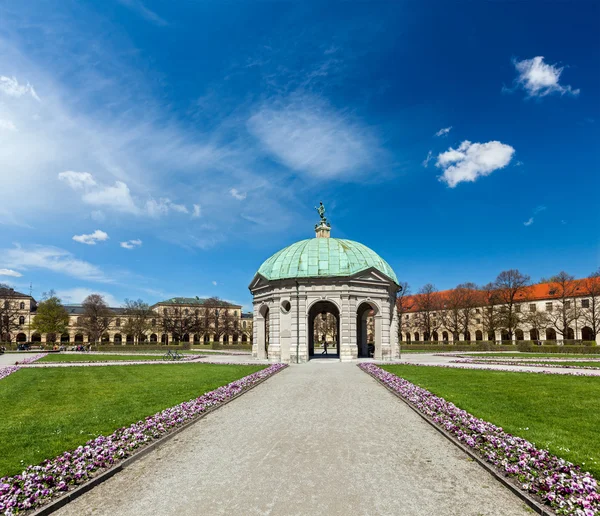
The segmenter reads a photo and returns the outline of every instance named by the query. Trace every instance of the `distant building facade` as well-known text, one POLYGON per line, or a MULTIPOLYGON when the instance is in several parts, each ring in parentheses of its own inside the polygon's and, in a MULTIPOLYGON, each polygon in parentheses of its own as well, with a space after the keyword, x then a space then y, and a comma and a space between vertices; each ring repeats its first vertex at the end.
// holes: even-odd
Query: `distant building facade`
MULTIPOLYGON (((176 297, 154 304, 151 308, 153 314, 149 317, 148 330, 142 338, 136 338, 125 330, 128 315, 125 308, 110 307, 112 315, 109 328, 102 337, 101 343, 118 345, 133 344, 168 344, 176 342, 195 344, 203 344, 218 342, 224 345, 250 344, 252 339, 252 313, 244 313, 241 306, 223 301, 207 303, 208 299, 176 297), (207 318, 206 311, 211 311, 210 321, 203 331, 188 331, 180 335, 165 330, 163 318, 174 310, 179 311, 182 315, 207 318)), ((36 316, 37 302, 32 296, 9 289, 0 288, 0 317, 5 317, 4 325, 0 327, 0 342, 27 342, 43 344, 50 341, 47 335, 35 332, 30 326, 36 316)), ((83 305, 64 305, 69 315, 68 331, 56 337, 56 342, 63 344, 88 344, 89 339, 79 327, 79 318, 84 315, 83 305)))
POLYGON ((501 322, 507 307, 501 302, 490 303, 483 291, 476 291, 476 302, 468 309, 462 309, 468 312, 468 322, 466 331, 453 332, 454 325, 447 324, 449 316, 448 300, 454 290, 435 292, 438 297, 436 308, 427 308, 428 314, 422 307, 422 294, 408 296, 399 301, 399 339, 405 343, 410 343, 427 341, 434 342, 485 341, 505 342, 532 341, 540 343, 553 340, 559 344, 569 341, 595 341, 600 344, 598 334, 594 333, 592 320, 600 318, 598 300, 594 300, 585 287, 585 283, 588 279, 569 281, 567 296, 554 282, 532 285, 517 295, 514 304, 512 335, 501 322), (496 323, 490 324, 490 310, 496 310, 496 323))

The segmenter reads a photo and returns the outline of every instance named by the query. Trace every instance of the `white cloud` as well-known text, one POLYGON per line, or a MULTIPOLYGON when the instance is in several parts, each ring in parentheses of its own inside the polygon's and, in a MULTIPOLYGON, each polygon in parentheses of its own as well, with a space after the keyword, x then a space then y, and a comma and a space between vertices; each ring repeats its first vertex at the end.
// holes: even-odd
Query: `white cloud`
POLYGON ((93 220, 97 222, 101 222, 105 221, 106 217, 104 213, 100 210, 93 210, 90 214, 90 216, 93 220))
POLYGON ((185 205, 172 203, 169 200, 169 205, 172 210, 181 213, 189 213, 188 209, 185 205))
POLYGON ((366 168, 372 169, 377 165, 382 168, 382 159, 377 163, 377 156, 381 153, 377 139, 371 129, 363 125, 345 112, 337 111, 317 98, 296 96, 283 102, 264 106, 248 120, 247 126, 249 130, 261 143, 264 149, 278 161, 294 170, 304 172, 316 177, 329 179, 336 178, 347 179, 366 168))
POLYGON ((59 290, 57 292, 57 296, 66 304, 81 304, 85 299, 87 297, 92 294, 98 294, 102 296, 107 304, 112 307, 119 307, 122 303, 117 300, 113 295, 107 292, 98 291, 83 287, 75 287, 75 288, 59 290))
POLYGON ((147 20, 159 26, 163 26, 168 25, 168 22, 161 17, 156 13, 148 8, 146 6, 141 0, 117 0, 122 4, 128 7, 132 10, 136 12, 141 16, 147 20))
POLYGON ((92 175, 92 174, 86 172, 66 171, 64 172, 60 172, 58 175, 59 180, 66 182, 72 189, 77 190, 82 190, 97 186, 97 184, 92 175))
POLYGON ((509 164, 515 151, 512 146, 496 141, 492 141, 485 143, 473 143, 464 140, 457 149, 449 148, 449 150, 438 155, 436 166, 443 170, 443 175, 438 178, 452 188, 462 182, 473 182, 479 177, 490 175, 494 171, 503 168, 509 164))
POLYGON ((83 202, 95 206, 109 208, 122 212, 137 214, 139 211, 131 195, 127 184, 121 181, 116 181, 114 186, 107 186, 99 187, 84 193, 82 197, 83 202))
POLYGON ((95 230, 93 233, 89 234, 76 235, 72 237, 73 240, 79 242, 83 244, 91 245, 95 245, 96 242, 103 241, 107 240, 109 237, 107 233, 101 230, 95 230))
POLYGON ((21 269, 41 269, 63 274, 81 279, 103 282, 110 282, 100 269, 91 263, 75 258, 70 252, 56 247, 50 246, 33 245, 24 247, 17 244, 14 248, 0 250, 0 263, 8 268, 21 269))
POLYGON ((199 218, 201 215, 201 205, 197 204, 193 204, 193 208, 192 217, 195 218, 199 218))
POLYGON ((533 224, 534 220, 534 219, 535 218, 531 217, 526 221, 524 223, 525 226, 529 226, 533 224))
POLYGON ((513 60, 513 63, 518 73, 514 86, 523 88, 530 97, 543 97, 553 93, 568 94, 576 96, 580 93, 580 89, 573 89, 570 85, 564 86, 559 84, 560 77, 565 67, 544 63, 544 56, 537 56, 531 59, 526 59, 521 61, 513 60))
POLYGON ((217 284, 217 281, 212 281, 212 284, 215 286, 217 286, 218 282, 217 284))
POLYGON ((433 158, 433 153, 430 149, 425 160, 422 162, 422 166, 426 168, 427 168, 429 163, 433 158))
POLYGON ((450 131, 451 131, 452 127, 453 126, 448 126, 450 127, 440 129, 440 130, 435 133, 435 136, 438 137, 443 136, 447 136, 450 131))
POLYGON ((19 98, 27 94, 29 94, 38 101, 40 100, 33 87, 28 83, 25 85, 19 84, 18 80, 14 77, 0 76, 0 92, 1 92, 11 97, 19 98))
POLYGON ((13 122, 9 120, 6 120, 0 119, 0 130, 6 130, 14 132, 18 131, 17 130, 17 128, 13 122))
POLYGON ((235 188, 231 188, 228 192, 232 195, 231 196, 238 200, 242 200, 246 199, 247 195, 245 192, 240 192, 236 189, 235 188))
POLYGON ((533 224, 534 222, 534 216, 542 212, 546 210, 546 206, 542 205, 540 205, 535 208, 534 207, 533 214, 535 215, 531 217, 526 221, 524 223, 525 226, 529 226, 533 224))
POLYGON ((22 277, 22 274, 12 269, 0 268, 0 276, 22 277))
POLYGON ((132 239, 134 240, 130 240, 123 242, 121 242, 120 245, 123 248, 131 250, 142 245, 142 241, 139 239, 132 239))

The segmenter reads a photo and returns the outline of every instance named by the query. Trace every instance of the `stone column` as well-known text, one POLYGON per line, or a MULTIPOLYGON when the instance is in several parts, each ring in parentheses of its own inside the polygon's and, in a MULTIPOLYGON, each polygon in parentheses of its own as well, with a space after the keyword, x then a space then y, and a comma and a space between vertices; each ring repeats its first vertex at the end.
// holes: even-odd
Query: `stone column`
POLYGON ((280 304, 280 298, 276 297, 270 307, 269 316, 269 347, 268 351, 269 357, 269 361, 277 363, 281 361, 280 327, 280 320, 281 312, 279 308, 280 304))
POLYGON ((340 297, 341 304, 340 321, 340 361, 350 361, 357 358, 358 349, 356 339, 356 314, 352 307, 347 287, 345 287, 340 297))

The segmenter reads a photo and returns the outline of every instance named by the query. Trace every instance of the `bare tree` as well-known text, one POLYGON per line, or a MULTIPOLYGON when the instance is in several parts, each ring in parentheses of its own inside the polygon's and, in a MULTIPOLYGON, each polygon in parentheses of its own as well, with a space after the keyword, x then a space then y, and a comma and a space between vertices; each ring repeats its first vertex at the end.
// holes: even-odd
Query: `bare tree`
POLYGON ((507 330, 509 340, 511 340, 520 322, 520 313, 516 307, 518 303, 526 300, 530 289, 530 277, 521 273, 516 269, 506 271, 502 271, 497 277, 494 284, 499 301, 501 305, 500 314, 500 327, 507 330))
POLYGON ((463 295, 463 291, 457 287, 457 288, 450 290, 444 297, 442 304, 443 308, 440 313, 443 325, 452 335, 455 342, 460 340, 459 337, 463 328, 462 315, 462 311, 464 304, 463 295))
POLYGON ((417 308, 417 325, 423 334, 423 340, 430 340, 433 333, 439 329, 442 323, 442 318, 440 313, 442 306, 440 295, 435 286, 429 283, 422 287, 419 291, 415 301, 417 308))
POLYGON ((577 319, 579 315, 575 297, 576 291, 576 284, 573 276, 562 270, 561 272, 550 279, 550 294, 555 298, 555 302, 551 302, 552 309, 546 312, 550 323, 559 335, 566 339, 570 337, 571 326, 577 319))
POLYGON ((476 309, 481 305, 481 295, 477 286, 473 283, 468 282, 458 285, 457 287, 461 292, 462 307, 460 311, 460 319, 462 327, 462 332, 466 335, 471 325, 476 313, 476 309))
POLYGON ((398 331, 398 339, 400 343, 403 339, 404 330, 407 325, 405 320, 405 316, 413 307, 413 301, 411 295, 410 297, 411 291, 410 285, 406 282, 400 283, 401 290, 398 292, 396 300, 396 306, 398 317, 398 323, 397 327, 398 331))
POLYGON ((14 289, 12 289, 8 284, 0 284, 0 341, 8 342, 10 338, 11 333, 18 330, 20 328, 19 321, 21 314, 19 307, 19 302, 15 295, 14 289))
POLYGON ((538 311, 536 305, 532 304, 533 310, 531 308, 526 312, 522 313, 522 322, 530 327, 530 329, 535 331, 537 335, 537 339, 532 340, 538 340, 547 327, 549 323, 548 314, 544 311, 538 311))
POLYGON ((482 287, 484 305, 482 311, 482 321, 484 330, 487 334, 488 340, 490 339, 489 335, 493 335, 492 340, 495 340, 496 331, 500 328, 500 307, 499 305, 500 301, 494 283, 489 283, 482 287))
POLYGON ((113 314, 102 296, 98 294, 91 294, 82 302, 83 311, 83 315, 78 318, 78 327, 82 332, 87 333, 91 344, 95 344, 99 342, 102 336, 109 327, 113 314))
POLYGON ((187 334, 193 333, 194 329, 194 325, 196 320, 193 314, 190 314, 189 308, 178 306, 169 306, 162 309, 161 320, 161 325, 164 332, 172 334, 175 342, 179 343, 183 338, 187 334))
POLYGON ((152 327, 152 318, 155 314, 148 304, 144 302, 140 299, 134 300, 125 299, 123 315, 126 317, 126 321, 123 327, 123 330, 126 334, 133 335, 135 341, 139 343, 145 339, 147 333, 152 327))
POLYGON ((591 328, 595 340, 600 332, 600 269, 583 280, 583 292, 587 297, 587 307, 582 307, 582 317, 586 324, 591 328))

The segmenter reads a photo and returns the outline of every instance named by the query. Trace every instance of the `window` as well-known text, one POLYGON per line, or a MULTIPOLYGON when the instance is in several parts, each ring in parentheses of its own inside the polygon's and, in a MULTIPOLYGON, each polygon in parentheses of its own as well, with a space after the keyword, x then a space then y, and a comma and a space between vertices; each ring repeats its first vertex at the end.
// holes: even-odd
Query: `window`
POLYGON ((235 309, 233 313, 234 317, 237 317, 237 312, 235 309))
POLYGON ((477 324, 481 324, 481 320, 480 318, 476 318, 476 322, 477 324))
POLYGON ((529 311, 531 312, 535 312, 536 310, 536 306, 538 306, 534 303, 530 304, 529 305, 529 311))
POLYGON ((25 323, 25 318, 24 316, 20 316, 19 319, 19 325, 24 325, 25 323))
POLYGON ((121 323, 120 317, 119 319, 118 317, 115 321, 115 325, 116 327, 120 327, 121 323))
POLYGON ((553 303, 551 302, 546 302, 545 307, 547 312, 552 312, 553 307, 553 303))
POLYGON ((188 309, 184 309, 184 315, 188 316, 187 315, 189 314, 189 310, 188 309))
POLYGON ((569 300, 564 302, 564 305, 566 309, 570 309, 571 307, 571 300, 570 302, 569 300))
POLYGON ((242 325, 245 330, 246 327, 246 321, 243 321, 242 325))
POLYGON ((156 319, 152 319, 151 323, 154 328, 156 325, 156 319))
POLYGON ((9 308, 9 301, 4 301, 4 308, 7 309, 9 308))
POLYGON ((20 304, 20 309, 25 309, 25 304, 26 303, 22 302, 20 304))
POLYGON ((521 311, 521 305, 515 305, 515 313, 520 313, 521 311))
POLYGON ((475 311, 475 313, 479 314, 480 313, 480 309, 478 308, 476 308, 475 311))
POLYGON ((589 308, 589 299, 583 299, 581 302, 581 307, 584 308, 589 308))
POLYGON ((406 314, 405 318, 408 320, 410 318, 410 314, 406 314))

